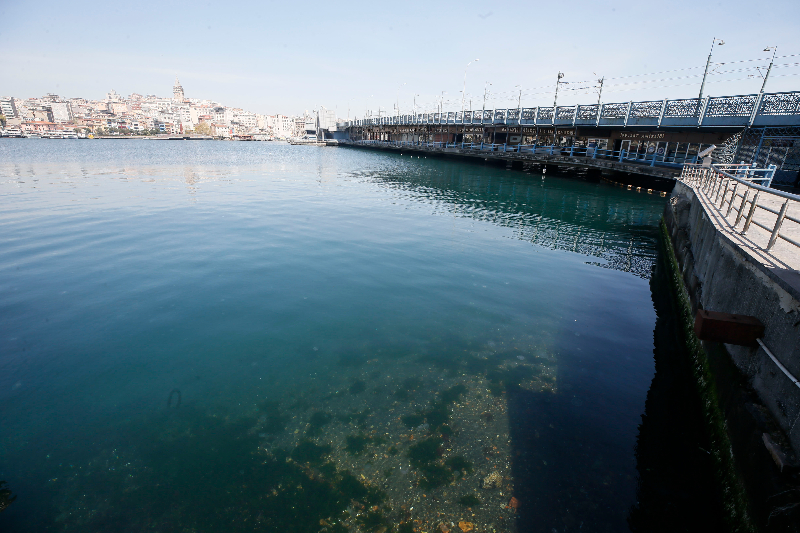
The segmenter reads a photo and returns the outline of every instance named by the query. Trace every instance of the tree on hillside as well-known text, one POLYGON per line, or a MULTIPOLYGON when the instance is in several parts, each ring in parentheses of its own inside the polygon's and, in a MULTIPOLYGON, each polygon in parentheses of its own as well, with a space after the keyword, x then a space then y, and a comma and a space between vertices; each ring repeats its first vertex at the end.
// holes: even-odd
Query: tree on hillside
POLYGON ((194 127, 194 133, 202 135, 208 135, 210 136, 214 134, 213 130, 211 126, 208 122, 201 122, 194 127))
POLYGON ((7 121, 6 117, 2 114, 0 114, 0 127, 5 127, 7 121))

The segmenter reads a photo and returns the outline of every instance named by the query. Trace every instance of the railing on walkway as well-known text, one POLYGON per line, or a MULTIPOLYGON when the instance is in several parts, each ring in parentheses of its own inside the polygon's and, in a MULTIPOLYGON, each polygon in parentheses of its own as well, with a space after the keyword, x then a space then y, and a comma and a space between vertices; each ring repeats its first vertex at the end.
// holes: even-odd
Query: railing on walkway
POLYGON ((557 126, 569 127, 628 126, 680 127, 717 126, 779 126, 800 124, 800 91, 772 93, 686 99, 669 99, 639 102, 608 103, 585 105, 485 110, 413 114, 363 119, 345 122, 342 128, 370 126, 454 125, 557 126))
POLYGON ((712 165, 708 167, 696 164, 686 164, 679 179, 693 186, 704 194, 727 219, 735 211, 736 215, 732 225, 734 230, 744 220, 741 234, 745 235, 753 224, 771 234, 765 251, 770 251, 777 240, 781 239, 800 248, 800 244, 780 231, 786 220, 800 225, 800 220, 787 214, 790 205, 800 205, 800 196, 782 191, 769 188, 776 169, 775 164, 767 168, 757 169, 745 164, 735 165, 712 165), (755 219, 758 209, 776 216, 775 221, 771 227, 755 219), (767 203, 772 203, 776 207, 780 204, 780 209, 771 207, 767 203), (757 180, 763 184, 756 184, 757 180))
POLYGON ((680 168, 686 163, 696 163, 698 159, 696 153, 702 150, 704 146, 710 145, 697 144, 695 153, 684 153, 670 152, 666 150, 662 152, 645 153, 627 150, 610 150, 582 145, 574 145, 568 146, 531 144, 527 145, 453 142, 397 141, 361 140, 352 142, 356 144, 387 147, 422 149, 443 149, 452 148, 466 151, 483 152, 523 153, 527 154, 576 157, 583 157, 593 159, 614 160, 620 162, 638 163, 650 166, 661 166, 673 168, 680 168))

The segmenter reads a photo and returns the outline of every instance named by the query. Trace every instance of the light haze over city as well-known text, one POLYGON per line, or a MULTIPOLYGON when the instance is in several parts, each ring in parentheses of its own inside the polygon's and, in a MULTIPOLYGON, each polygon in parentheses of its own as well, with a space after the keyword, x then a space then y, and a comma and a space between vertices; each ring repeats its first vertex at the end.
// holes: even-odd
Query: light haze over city
POLYGON ((681 1, 668 4, 610 2, 544 3, 521 2, 381 3, 280 2, 231 4, 143 2, 133 5, 101 4, 94 2, 3 2, 0 6, 0 17, 7 22, 0 31, 4 75, 0 93, 26 98, 53 92, 64 97, 103 98, 107 92, 169 95, 176 75, 180 79, 188 97, 213 100, 255 112, 295 114, 324 105, 342 118, 399 112, 434 110, 441 99, 446 109, 460 110, 465 85, 464 107, 480 108, 486 90, 488 108, 551 105, 557 72, 565 73, 558 104, 591 103, 597 100, 597 80, 604 77, 603 102, 697 96, 712 38, 724 39, 725 45, 715 47, 705 93, 711 96, 758 93, 772 54, 764 48, 779 46, 766 91, 791 91, 797 80, 800 45, 797 29, 800 4, 788 1, 772 2, 767 9, 754 8, 751 2, 702 3, 681 1))

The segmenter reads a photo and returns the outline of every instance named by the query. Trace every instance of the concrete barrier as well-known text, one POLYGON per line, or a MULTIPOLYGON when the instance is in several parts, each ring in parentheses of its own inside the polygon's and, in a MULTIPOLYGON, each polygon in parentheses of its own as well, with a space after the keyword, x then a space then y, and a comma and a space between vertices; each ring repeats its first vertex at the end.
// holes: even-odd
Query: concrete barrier
MULTIPOLYGON (((762 341, 793 376, 800 376, 800 272, 783 262, 770 261, 770 256, 755 246, 749 246, 746 239, 724 222, 693 186, 677 181, 665 210, 664 219, 692 308, 693 314, 699 309, 754 316, 764 324, 765 332, 762 341)), ((725 349, 731 360, 779 426, 796 456, 800 456, 800 389, 776 364, 761 347, 726 345, 725 349)))

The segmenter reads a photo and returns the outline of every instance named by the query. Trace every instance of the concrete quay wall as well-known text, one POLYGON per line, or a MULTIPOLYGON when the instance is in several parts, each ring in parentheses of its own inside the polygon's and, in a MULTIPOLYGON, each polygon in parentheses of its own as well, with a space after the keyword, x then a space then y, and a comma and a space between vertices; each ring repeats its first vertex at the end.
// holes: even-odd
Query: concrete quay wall
MULTIPOLYGON (((768 264, 741 244, 741 238, 716 215, 691 186, 677 181, 665 210, 664 218, 685 287, 691 302, 693 316, 699 308, 722 312, 755 316, 765 325, 764 343, 793 376, 800 377, 800 274, 795 270, 780 269, 768 264)), ((795 456, 800 457, 800 390, 769 357, 763 349, 725 344, 724 348, 743 379, 742 386, 751 388, 782 431, 785 444, 793 449, 795 456)), ((708 343, 703 343, 707 351, 714 350, 708 343)), ((721 406, 730 414, 730 406, 721 406)), ((762 429, 766 424, 755 424, 762 429)), ((746 407, 753 413, 755 408, 746 407)))

